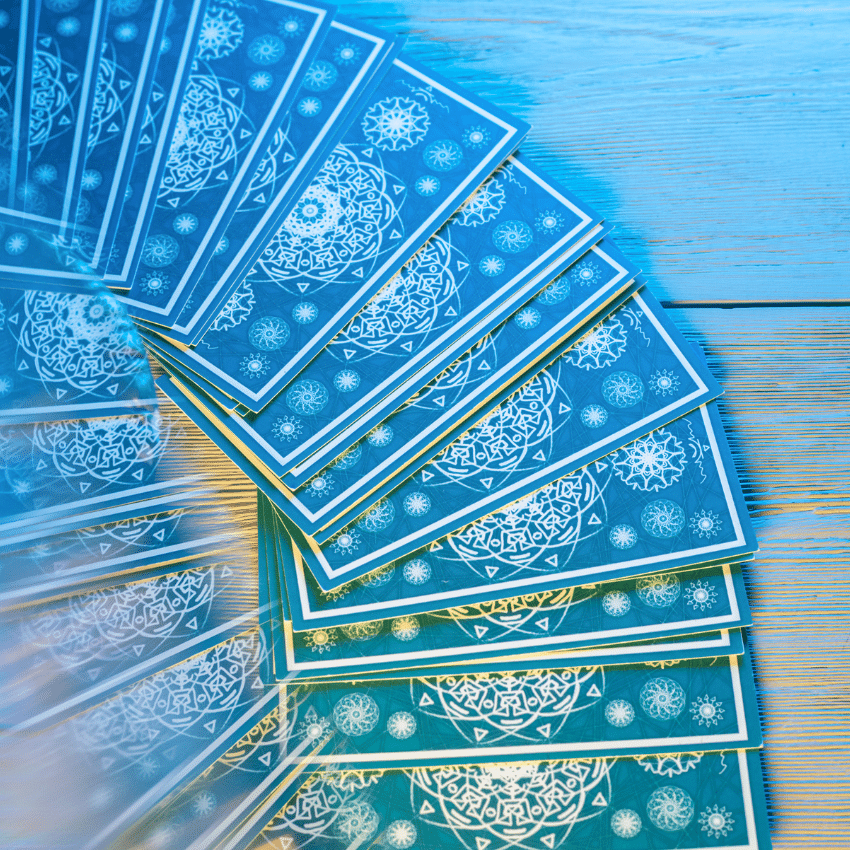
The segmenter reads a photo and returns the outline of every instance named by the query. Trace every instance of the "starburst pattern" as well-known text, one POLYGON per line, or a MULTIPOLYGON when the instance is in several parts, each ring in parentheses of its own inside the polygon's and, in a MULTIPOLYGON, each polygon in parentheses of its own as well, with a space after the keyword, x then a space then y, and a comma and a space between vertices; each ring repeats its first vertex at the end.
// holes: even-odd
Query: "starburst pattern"
POLYGON ((709 510, 702 510, 695 513, 689 520, 689 526, 692 532, 700 538, 711 538, 717 536, 722 528, 722 520, 719 515, 709 510))
POLYGON ((727 811, 725 807, 720 807, 716 805, 707 808, 699 815, 699 822, 702 831, 706 832, 709 837, 717 839, 727 836, 729 832, 733 829, 735 821, 731 813, 727 811))
POLYGON ((611 591, 604 594, 602 601, 602 606, 605 613, 611 616, 619 617, 625 615, 631 608, 631 602, 628 594, 622 591, 611 591))
POLYGON ((428 513, 431 507, 431 502, 430 497, 423 493, 419 492, 407 495, 403 501, 403 510, 410 516, 418 518, 423 516, 428 513))
POLYGON ((680 479, 687 463, 684 448, 677 438, 671 433, 662 428, 611 454, 612 464, 615 474, 630 488, 645 492, 656 491, 668 487, 680 479))
POLYGON ((494 228, 491 239, 496 248, 506 253, 515 254, 523 252, 533 243, 533 231, 526 223, 518 220, 509 220, 501 223, 494 228))
POLYGON ((494 177, 484 183, 461 207, 456 214, 455 220, 460 226, 469 227, 475 227, 485 224, 495 218, 505 205, 505 193, 501 182, 494 177))
POLYGON ((304 416, 314 415, 320 412, 327 404, 329 400, 329 395, 327 390, 320 382, 309 379, 300 379, 286 393, 285 398, 287 406, 296 414, 304 416))
POLYGON ((678 375, 671 371, 661 369, 652 373, 648 382, 650 390, 656 395, 663 397, 674 393, 679 389, 680 381, 678 375))
POLYGON ((586 370, 600 369, 611 365, 622 355, 626 347, 626 333, 621 323, 614 317, 598 325, 582 337, 578 341, 570 350, 569 359, 572 364, 586 370))
POLYGON ((369 142, 382 150, 397 151, 407 150, 422 141, 431 123, 427 110, 419 103, 407 97, 390 97, 372 105, 366 112, 362 122, 363 133, 369 142))
POLYGON ((717 590, 709 583, 701 580, 697 580, 689 583, 685 590, 684 596, 686 603, 696 610, 704 611, 712 608, 717 599, 717 590))
POLYGON ((426 583, 431 577, 432 571, 430 565, 424 560, 420 558, 416 558, 404 564, 402 571, 404 580, 410 584, 416 586, 420 586, 426 583))
POLYGON ((611 828, 615 835, 621 838, 632 838, 638 835, 642 827, 642 821, 638 813, 631 809, 620 809, 613 814, 611 818, 611 828))
POLYGON ((623 728, 629 725, 634 721, 635 715, 634 708, 628 701, 620 699, 610 701, 606 706, 605 711, 605 716, 608 723, 614 727, 623 728))
POLYGON ((707 694, 693 701, 690 708, 693 719, 698 721, 698 725, 710 727, 713 725, 718 725, 723 716, 724 712, 723 704, 715 697, 707 694))
POLYGON ((393 620, 391 626, 391 632, 394 637, 401 641, 406 642, 410 641, 417 637, 420 630, 420 626, 416 617, 412 616, 404 616, 393 620))

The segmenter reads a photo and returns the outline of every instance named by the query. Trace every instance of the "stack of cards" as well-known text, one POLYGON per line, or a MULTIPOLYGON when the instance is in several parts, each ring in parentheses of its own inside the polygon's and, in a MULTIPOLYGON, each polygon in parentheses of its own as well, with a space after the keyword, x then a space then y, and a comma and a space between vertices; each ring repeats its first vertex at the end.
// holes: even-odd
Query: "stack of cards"
POLYGON ((0 212, 0 455, 3 483, 0 595, 10 638, 2 723, 19 734, 10 745, 18 789, 33 786, 21 819, 39 819, 38 773, 56 775, 64 804, 43 835, 85 846, 203 848, 442 848, 546 850, 581 846, 769 848, 758 751, 762 742, 746 633, 750 621, 741 567, 757 548, 714 399, 722 390, 614 242, 602 218, 519 150, 529 125, 405 56, 400 39, 339 15, 324 2, 200 0, 6 0, 0 13, 2 109, 0 212), (215 522, 216 482, 163 424, 144 350, 167 372, 157 384, 256 487, 257 563, 215 522))

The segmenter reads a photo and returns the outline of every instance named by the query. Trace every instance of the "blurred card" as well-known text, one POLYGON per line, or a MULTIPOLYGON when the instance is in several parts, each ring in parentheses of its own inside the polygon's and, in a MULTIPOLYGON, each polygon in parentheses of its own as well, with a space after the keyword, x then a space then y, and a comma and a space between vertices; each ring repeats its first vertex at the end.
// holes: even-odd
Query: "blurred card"
MULTIPOLYGON (((170 327, 185 306, 202 271, 219 246, 227 226, 247 192, 258 192, 254 174, 266 156, 277 157, 286 140, 280 128, 329 26, 332 8, 320 3, 291 2, 287 0, 262 0, 256 5, 239 7, 213 2, 207 8, 168 157, 145 241, 138 246, 139 264, 124 303, 132 316, 170 327)), ((273 168, 261 172, 261 182, 275 178, 273 168)))
POLYGON ((400 41, 381 32, 346 19, 336 19, 332 23, 315 59, 303 79, 297 100, 281 128, 280 144, 272 145, 254 177, 219 245, 200 277, 195 292, 172 328, 153 328, 167 334, 169 339, 184 344, 195 343, 216 320, 233 292, 250 270, 289 211, 348 127, 353 112, 378 84, 401 46, 400 41))
POLYGON ((131 321, 114 297, 106 290, 82 294, 36 290, 19 291, 0 287, 0 424, 116 415, 144 408, 155 409, 158 402, 144 347, 131 321))
POLYGON ((658 756, 576 759, 527 764, 491 763, 395 770, 360 770, 342 765, 319 772, 291 800, 288 790, 279 799, 269 798, 252 819, 259 825, 264 814, 267 821, 253 842, 233 840, 222 845, 223 850, 243 850, 282 846, 290 850, 316 846, 364 847, 368 846, 425 847, 434 850, 463 847, 469 850, 500 850, 630 846, 623 840, 638 837, 638 847, 717 847, 723 850, 769 850, 770 839, 758 751, 739 750, 723 753, 683 753, 674 757, 658 756))

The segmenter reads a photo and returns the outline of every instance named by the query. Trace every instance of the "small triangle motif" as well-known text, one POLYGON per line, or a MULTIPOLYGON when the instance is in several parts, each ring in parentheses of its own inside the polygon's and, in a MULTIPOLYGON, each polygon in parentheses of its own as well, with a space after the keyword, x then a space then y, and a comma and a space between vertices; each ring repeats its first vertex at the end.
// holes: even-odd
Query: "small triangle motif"
POLYGON ((297 285, 299 289, 302 293, 307 291, 308 287, 309 287, 309 283, 303 282, 299 282, 297 285))
POLYGON ((558 565, 558 559, 557 555, 553 555, 546 558, 546 562, 555 567, 559 566, 558 565))
POLYGON ((145 648, 145 644, 137 644, 132 647, 133 650, 138 657, 140 657, 145 648))
POLYGON ((489 371, 491 368, 487 362, 488 361, 482 361, 478 367, 477 367, 479 371, 489 371))
POLYGON ((140 469, 133 473, 132 472, 132 477, 136 479, 137 481, 141 481, 144 473, 144 469, 140 469))
POLYGON ((352 349, 344 349, 344 354, 347 360, 351 359, 356 353, 356 351, 352 349))
POLYGON ((439 396, 438 398, 434 399, 434 403, 440 407, 444 407, 445 405, 445 396, 439 396))
POLYGON ((290 161, 294 160, 294 156, 291 154, 287 152, 284 156, 283 158, 283 162, 286 163, 290 162, 290 161))
POLYGON ((373 148, 369 148, 362 151, 363 155, 368 157, 371 158, 373 154, 373 148))
POLYGON ((433 699, 429 697, 427 693, 422 695, 422 696, 419 702, 419 707, 425 707, 433 705, 434 703, 433 699))
POLYGON ((216 720, 212 720, 205 724, 204 723, 204 728, 211 734, 215 732, 216 720))
POLYGON ((499 567, 490 565, 491 566, 484 567, 489 577, 492 578, 495 576, 499 569, 499 567))
POLYGON ((257 759, 267 767, 269 766, 271 758, 271 752, 267 752, 261 756, 257 759))
POLYGON ((66 75, 66 80, 69 82, 73 82, 77 80, 79 75, 77 73, 73 72, 68 72, 66 75))
POLYGON ((474 733, 477 742, 481 742, 488 734, 488 730, 480 728, 474 728, 474 733))
POLYGON ((151 144, 152 141, 150 137, 146 134, 140 138, 140 144, 146 145, 151 144))
POLYGON ((457 270, 460 271, 464 270, 464 269, 468 268, 469 264, 467 262, 459 260, 457 264, 457 270))
POLYGON ((359 268, 353 272, 354 276, 362 279, 364 275, 364 272, 362 268, 359 268))
POLYGON ((401 238, 402 234, 396 229, 395 229, 391 232, 390 237, 392 239, 397 239, 401 238))
POLYGON ((548 738, 551 733, 551 724, 547 724, 537 727, 537 731, 544 737, 548 738))
POLYGON ((120 88, 123 90, 130 86, 131 85, 130 81, 126 80, 122 80, 119 84, 120 88))
POLYGON ((598 517, 595 513, 593 513, 590 518, 588 522, 589 525, 600 525, 601 523, 600 519, 598 517))
POLYGON ((455 307, 450 307, 445 311, 445 316, 450 317, 456 317, 457 315, 457 311, 453 308, 455 307))
POLYGON ((601 697, 602 695, 595 683, 587 692, 588 696, 597 697, 601 697))
POLYGON ((178 201, 179 202, 177 198, 173 198, 168 200, 167 203, 174 208, 178 205, 178 201))
POLYGON ((545 617, 540 619, 541 620, 536 621, 536 625, 543 631, 547 631, 549 626, 549 618, 545 617))
POLYGON ((252 135, 252 133, 246 129, 242 129, 240 133, 240 139, 243 139, 252 135))
POLYGON ((608 802, 604 796, 600 791, 594 798, 591 805, 598 807, 606 807, 608 804, 608 802))
POLYGON ((228 94, 232 97, 238 97, 241 92, 239 88, 234 86, 227 89, 228 94))
POLYGON ((428 481, 434 477, 434 473, 428 472, 427 470, 423 470, 421 478, 423 483, 428 481))
POLYGON ((603 462, 599 461, 598 460, 595 464, 595 471, 600 472, 606 469, 607 468, 607 464, 603 462))
POLYGON ((555 838, 555 834, 551 834, 549 835, 541 837, 541 842, 547 847, 551 850, 554 846, 555 838))
POLYGON ((81 482, 80 487, 80 489, 81 493, 85 493, 90 486, 90 482, 81 482))
POLYGON ((493 478, 491 477, 486 477, 480 479, 481 484, 488 490, 492 486, 493 478))
POLYGON ((408 342, 402 344, 401 347, 409 353, 412 351, 413 342, 412 341, 408 341, 408 342))
POLYGON ((107 551, 111 548, 111 544, 109 543, 101 542, 99 547, 102 555, 106 554, 107 551))
POLYGON ((225 170, 221 170, 216 177, 216 179, 221 180, 229 180, 229 176, 228 174, 225 170))
POLYGON ((19 363, 18 368, 17 366, 18 371, 25 371, 29 369, 29 365, 26 361, 22 359, 19 363))
POLYGON ((482 625, 475 625, 474 629, 476 634, 476 637, 480 639, 484 637, 490 628, 482 625))
POLYGON ((491 845, 492 841, 480 836, 476 836, 476 850, 486 850, 491 845))
POLYGON ((193 617, 186 625, 188 629, 197 630, 198 626, 197 617, 193 617))
POLYGON ((107 387, 107 391, 113 396, 115 396, 116 395, 119 388, 118 384, 114 384, 107 387))
POLYGON ((161 529, 155 532, 154 532, 153 536, 160 542, 162 542, 164 538, 165 530, 166 529, 161 529))
POLYGON ((427 800, 423 801, 422 805, 419 810, 419 815, 425 815, 434 813, 434 809, 427 800))
POLYGON ((152 92, 151 97, 154 101, 155 102, 159 101, 164 95, 164 93, 160 92, 152 92))
POLYGON ((560 402, 559 409, 559 414, 563 415, 570 412, 572 408, 570 406, 560 402))
POLYGON ((254 197, 254 201, 257 203, 262 204, 266 203, 265 193, 261 193, 254 197))
POLYGON ((401 192, 405 191, 405 186, 398 184, 394 184, 393 188, 396 195, 400 194, 401 192))
POLYGON ((88 670, 87 672, 90 680, 94 681, 99 675, 101 668, 97 667, 88 670))
POLYGON ((116 122, 113 122, 108 126, 107 131, 112 133, 114 132, 118 132, 120 128, 119 127, 116 122))
POLYGON ((546 456, 542 450, 540 450, 533 455, 533 459, 539 462, 545 462, 546 456))

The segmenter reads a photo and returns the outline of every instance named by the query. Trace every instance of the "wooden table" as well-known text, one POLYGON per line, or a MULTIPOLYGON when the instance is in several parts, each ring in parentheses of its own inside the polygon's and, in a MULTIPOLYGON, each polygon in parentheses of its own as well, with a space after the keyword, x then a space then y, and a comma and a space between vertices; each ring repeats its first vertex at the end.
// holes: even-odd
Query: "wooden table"
MULTIPOLYGON (((408 53, 535 126, 522 150, 616 225, 615 240, 642 270, 681 328, 705 347, 713 373, 726 389, 721 406, 762 549, 747 571, 754 618, 752 634, 764 715, 767 775, 775 850, 850 847, 850 393, 850 178, 850 5, 718 0, 702 6, 620 0, 603 4, 477 0, 342 3, 340 12, 408 36, 408 53)), ((231 493, 241 493, 246 530, 253 535, 253 493, 246 480, 233 475, 231 493)), ((213 465, 217 451, 198 436, 197 446, 213 465)))

